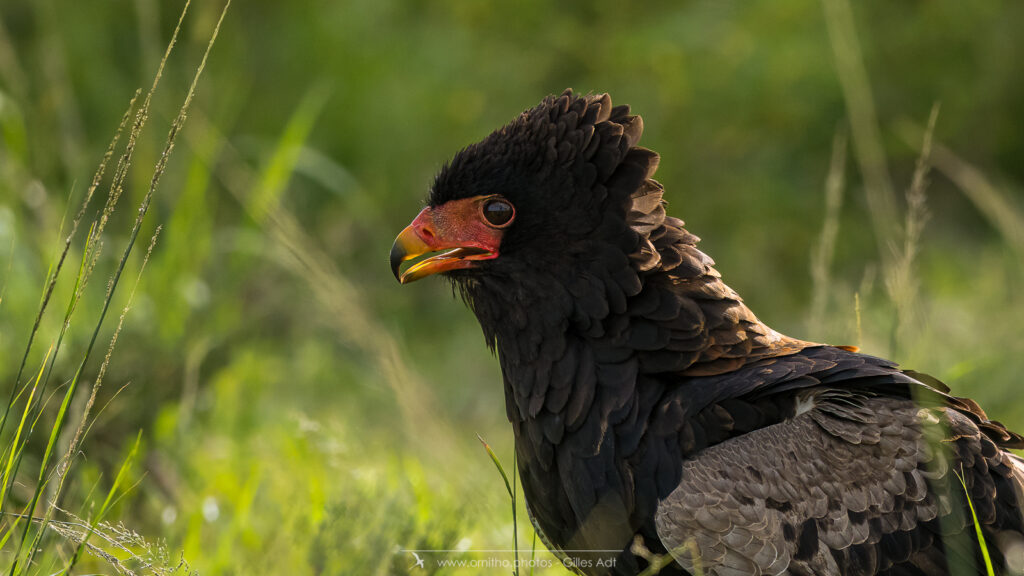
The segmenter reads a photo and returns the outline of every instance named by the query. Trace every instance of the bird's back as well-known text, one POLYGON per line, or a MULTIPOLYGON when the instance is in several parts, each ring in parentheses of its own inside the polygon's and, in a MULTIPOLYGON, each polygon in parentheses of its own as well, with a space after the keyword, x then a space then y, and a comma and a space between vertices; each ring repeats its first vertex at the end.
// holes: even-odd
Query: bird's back
MULTIPOLYGON (((789 355, 758 360, 729 373, 706 377, 638 376, 635 392, 618 415, 613 409, 603 421, 595 412, 593 429, 584 425, 561 438, 547 469, 527 423, 517 442, 529 510, 553 547, 565 549, 619 550, 611 573, 635 574, 655 555, 674 557, 661 573, 744 574, 947 574, 951 563, 967 573, 983 573, 983 561, 970 514, 971 504, 997 567, 1006 564, 1006 552, 1024 560, 1024 539, 1021 535, 1022 478, 1020 460, 1005 449, 1021 446, 1021 438, 989 419, 974 402, 947 395, 937 382, 918 374, 900 371, 893 363, 834 347, 817 345, 789 355)), ((605 566, 584 573, 610 573, 605 566)))

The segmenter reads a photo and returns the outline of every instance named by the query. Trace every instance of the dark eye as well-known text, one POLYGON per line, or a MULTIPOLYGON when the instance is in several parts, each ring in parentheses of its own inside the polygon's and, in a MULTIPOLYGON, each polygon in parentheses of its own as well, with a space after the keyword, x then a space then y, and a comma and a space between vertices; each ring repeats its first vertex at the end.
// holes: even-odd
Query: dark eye
POLYGON ((483 215, 490 224, 497 227, 501 227, 510 223, 514 217, 515 212, 513 206, 505 200, 499 199, 491 199, 486 202, 483 207, 483 215))

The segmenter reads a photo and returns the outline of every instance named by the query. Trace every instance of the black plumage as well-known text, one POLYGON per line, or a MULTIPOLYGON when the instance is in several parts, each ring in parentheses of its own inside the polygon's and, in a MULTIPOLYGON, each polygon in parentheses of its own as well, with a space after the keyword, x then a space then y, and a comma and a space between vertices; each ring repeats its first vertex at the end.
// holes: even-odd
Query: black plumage
POLYGON ((661 574, 948 574, 953 563, 984 573, 961 478, 1001 574, 1024 563, 1021 506, 1024 501, 1024 463, 1006 450, 1024 446, 1024 439, 988 418, 973 400, 954 397, 939 381, 856 351, 788 338, 763 325, 724 282, 681 221, 666 214, 661 185, 652 179, 659 155, 637 146, 644 124, 624 106, 612 106, 609 95, 577 96, 568 91, 541 103, 482 141, 459 152, 436 178, 425 210, 396 241, 391 264, 404 283, 440 271, 452 280, 480 322, 488 345, 498 353, 527 506, 536 526, 551 550, 620 550, 612 564, 580 568, 586 574, 637 574, 658 554, 675 558, 661 574), (514 206, 514 219, 496 225, 482 221, 477 207, 496 201, 514 206), (449 248, 454 250, 417 265, 418 273, 398 274, 400 263, 419 254, 449 248))

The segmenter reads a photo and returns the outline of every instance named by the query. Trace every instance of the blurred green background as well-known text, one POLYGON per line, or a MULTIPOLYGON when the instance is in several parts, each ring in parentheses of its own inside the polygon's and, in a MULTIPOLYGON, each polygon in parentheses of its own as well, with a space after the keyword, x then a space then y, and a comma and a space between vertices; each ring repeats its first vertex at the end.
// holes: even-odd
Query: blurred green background
MULTIPOLYGON (((860 347, 931 374, 977 400, 997 418, 1024 430, 1024 403, 1017 397, 1024 366, 1024 219, 1024 35, 1024 4, 1010 0, 867 0, 853 3, 852 21, 842 19, 845 0, 668 1, 631 5, 623 2, 305 1, 238 0, 231 6, 106 323, 69 411, 79 415, 154 228, 164 226, 129 311, 61 506, 87 519, 109 488, 139 429, 143 443, 111 517, 150 543, 92 540, 137 573, 164 573, 130 558, 165 551, 171 568, 181 555, 201 574, 424 574, 403 549, 511 548, 513 520, 503 482, 475 436, 482 435, 511 472, 511 439, 496 360, 486 350, 474 319, 440 279, 399 288, 385 262, 393 237, 418 211, 434 173, 451 154, 563 88, 608 93, 644 117, 644 145, 659 152, 670 213, 684 219, 727 279, 765 323, 792 336, 860 347), (893 289, 884 261, 899 235, 882 241, 865 195, 864 155, 877 151, 901 223, 924 127, 935 102, 941 103, 926 205, 929 216, 900 291, 893 289), (821 245, 833 144, 849 142, 840 164, 843 190, 834 245, 812 281, 812 254, 821 245), (855 66, 836 64, 856 28, 855 66)), ((11 392, 46 279, 94 172, 135 89, 149 86, 184 3, 149 0, 1 0, 0 25, 0 395, 11 392)), ((94 274, 53 367, 40 428, 48 428, 86 347, 105 291, 175 116, 223 5, 205 0, 192 5, 158 91, 94 274)), ((27 364, 34 375, 56 337, 76 269, 60 282, 27 364)), ((36 431, 10 497, 11 511, 29 500, 48 432, 36 431)), ((54 532, 33 570, 50 574, 66 562, 68 544, 54 532)), ((89 554, 76 571, 115 573, 110 564, 89 554)), ((519 545, 529 550, 532 534, 520 508, 519 545)), ((81 256, 83 228, 72 243, 71 269, 81 256)), ((107 196, 102 186, 86 214, 91 219, 107 196)), ((479 574, 481 570, 444 568, 441 573, 479 574)), ((8 563, 15 551, 9 543, 0 552, 8 563)))

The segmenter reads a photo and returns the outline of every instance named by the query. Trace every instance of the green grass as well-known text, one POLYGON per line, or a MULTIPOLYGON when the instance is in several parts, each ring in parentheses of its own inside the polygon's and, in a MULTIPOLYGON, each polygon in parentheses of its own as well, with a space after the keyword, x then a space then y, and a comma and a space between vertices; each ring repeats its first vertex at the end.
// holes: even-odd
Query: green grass
POLYGON ((970 497, 969 491, 963 476, 963 470, 953 472, 961 485, 971 514, 971 522, 975 530, 975 534, 985 567, 985 574, 989 576, 995 576, 996 573, 993 565, 981 524, 979 522, 975 510, 974 505, 970 497))
MULTIPOLYGON (((229 13, 193 97, 190 87, 221 15, 221 3, 192 3, 156 92, 144 91, 123 111, 138 86, 150 86, 182 11, 177 3, 49 1, 0 5, 0 394, 12 401, 1 424, 0 568, 34 574, 131 572, 165 574, 418 574, 408 549, 516 548, 533 534, 512 476, 506 486, 476 442, 485 436, 497 462, 514 462, 497 362, 487 354, 475 322, 440 281, 399 289, 384 261, 393 236, 412 216, 442 160, 543 97, 566 87, 606 92, 645 115, 645 144, 663 154, 659 172, 674 214, 685 218, 730 283, 766 323, 794 336, 862 347, 939 377, 1018 430, 1024 425, 1017 380, 1024 369, 1021 171, 1024 77, 1012 55, 1024 49, 1013 25, 1024 13, 1016 2, 940 0, 911 10, 879 1, 757 0, 738 10, 720 2, 655 3, 638 12, 611 1, 577 5, 362 2, 322 4, 253 0, 229 13), (149 252, 130 246, 156 236, 149 252), (943 112, 929 123, 928 112, 937 100, 943 112), (174 127, 171 162, 165 127, 174 127)), ((484 560, 487 554, 454 552, 447 557, 484 560)), ((480 570, 445 568, 440 574, 476 574, 480 570)))
MULTIPOLYGON (((138 95, 133 99, 96 171, 55 265, 50 268, 37 312, 0 426, 0 434, 31 383, 31 389, 23 404, 21 418, 4 447, 5 465, 0 488, 0 511, 3 515, 0 550, 9 553, 9 575, 32 573, 40 566, 62 564, 61 573, 70 573, 87 550, 110 561, 112 557, 90 541, 123 488, 123 480, 138 451, 141 432, 120 467, 102 505, 83 522, 62 509, 65 485, 77 457, 79 445, 90 423, 91 412, 143 271, 152 254, 160 230, 158 226, 141 261, 136 282, 130 293, 101 365, 93 380, 86 403, 70 421, 70 407, 87 366, 147 213, 174 146, 176 135, 183 125, 198 81, 219 30, 218 23, 176 119, 172 122, 164 148, 154 169, 148 189, 137 209, 137 214, 122 252, 107 283, 91 335, 72 378, 63 387, 63 392, 47 390, 57 357, 101 254, 103 233, 121 198, 137 141, 147 121, 151 102, 188 10, 187 2, 158 68, 152 86, 134 115, 125 147, 117 162, 104 206, 89 225, 77 274, 73 279, 69 299, 60 328, 44 357, 36 378, 22 387, 21 380, 42 322, 47 311, 73 241, 119 142, 138 95), (45 443, 35 476, 27 476, 31 494, 24 506, 8 501, 19 478, 24 456, 39 423, 50 429, 48 434, 40 433, 45 443), (82 534, 53 528, 54 516, 58 513, 70 516, 76 525, 88 527, 82 534), (69 538, 74 546, 69 558, 59 553, 60 544, 53 534, 69 538), (49 401, 60 394, 61 400, 51 422, 46 413, 49 401), (59 451, 65 452, 58 461, 52 460, 59 451), (58 446, 63 437, 65 446, 58 446)), ((144 565, 138 572, 155 574, 157 570, 144 565)))

